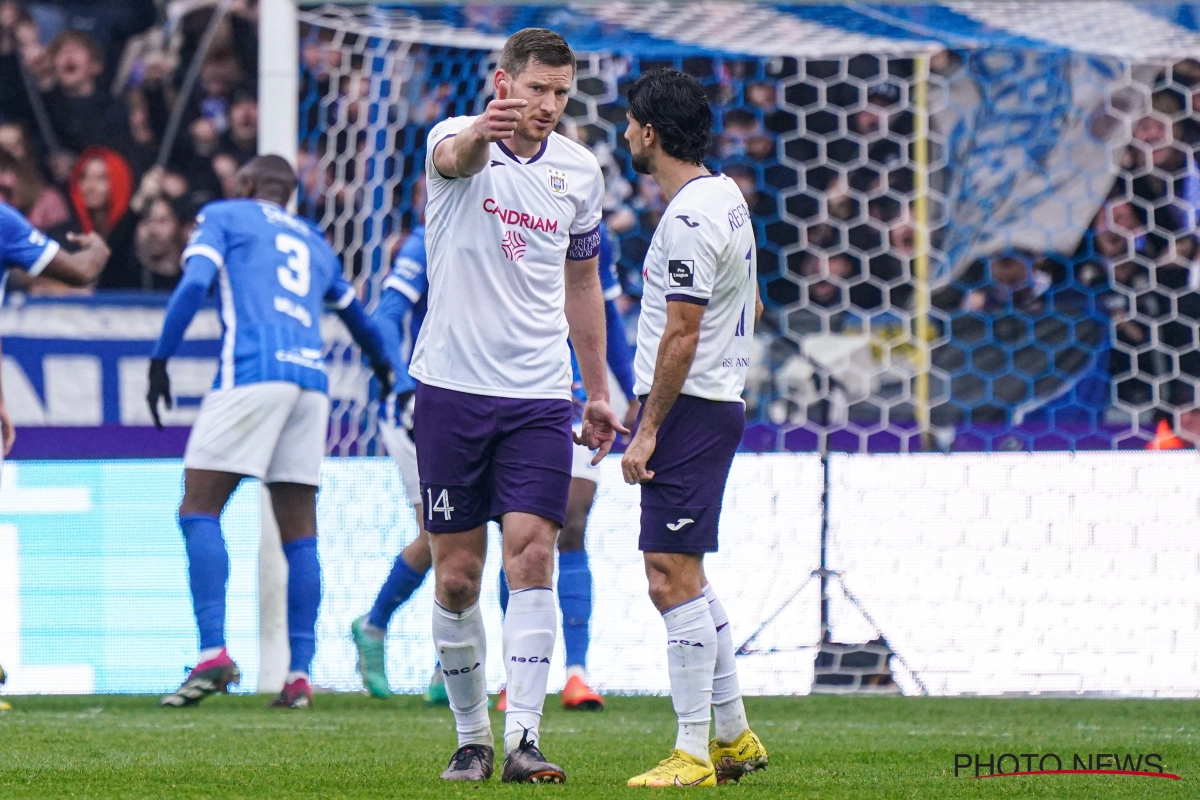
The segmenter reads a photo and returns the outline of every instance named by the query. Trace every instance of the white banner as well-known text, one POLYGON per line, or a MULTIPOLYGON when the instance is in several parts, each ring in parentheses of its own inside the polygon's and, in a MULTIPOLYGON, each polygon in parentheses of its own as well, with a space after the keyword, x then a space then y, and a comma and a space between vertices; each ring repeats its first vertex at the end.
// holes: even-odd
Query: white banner
MULTIPOLYGON (((828 567, 843 571, 844 583, 912 672, 897 668, 897 678, 905 692, 941 695, 1059 692, 1143 696, 1200 697, 1200 453, 1108 452, 970 455, 830 456, 828 567)), ((835 641, 862 641, 876 635, 859 610, 835 590, 830 609, 835 641)))

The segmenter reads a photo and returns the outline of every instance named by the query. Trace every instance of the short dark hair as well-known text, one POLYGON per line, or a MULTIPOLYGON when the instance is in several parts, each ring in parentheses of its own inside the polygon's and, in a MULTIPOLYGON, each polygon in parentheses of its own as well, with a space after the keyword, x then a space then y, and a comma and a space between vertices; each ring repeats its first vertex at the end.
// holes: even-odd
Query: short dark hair
POLYGON ((52 57, 57 57, 61 48, 70 43, 77 44, 87 51, 91 60, 98 65, 103 66, 105 62, 105 53, 100 44, 88 34, 79 30, 69 29, 58 34, 48 47, 52 57))
POLYGON ((711 144, 713 117, 704 89, 694 77, 674 69, 661 69, 645 73, 631 86, 628 93, 629 113, 641 125, 652 125, 660 138, 662 148, 667 155, 684 162, 700 165, 711 144))
POLYGON ((277 155, 265 155, 254 158, 238 171, 238 180, 253 183, 253 197, 272 201, 285 206, 298 186, 298 181, 295 171, 285 159, 277 155))
POLYGON ((531 59, 551 67, 570 66, 574 72, 576 68, 576 57, 564 38, 556 32, 543 28, 525 28, 511 35, 506 42, 498 63, 498 68, 515 77, 525 69, 531 59))

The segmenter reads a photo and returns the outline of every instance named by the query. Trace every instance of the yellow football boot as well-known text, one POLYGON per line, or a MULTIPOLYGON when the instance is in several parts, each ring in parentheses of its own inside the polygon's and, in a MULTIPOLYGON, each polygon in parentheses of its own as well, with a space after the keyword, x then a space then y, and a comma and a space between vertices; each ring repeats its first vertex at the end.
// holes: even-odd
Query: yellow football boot
POLYGON ((714 738, 709 743, 710 758, 715 768, 718 783, 738 782, 745 775, 766 769, 768 765, 768 754, 763 744, 751 730, 747 728, 732 743, 723 743, 714 738))
POLYGON ((627 781, 629 787, 709 787, 717 785, 717 778, 712 763, 697 758, 681 750, 672 749, 669 757, 652 769, 627 781))

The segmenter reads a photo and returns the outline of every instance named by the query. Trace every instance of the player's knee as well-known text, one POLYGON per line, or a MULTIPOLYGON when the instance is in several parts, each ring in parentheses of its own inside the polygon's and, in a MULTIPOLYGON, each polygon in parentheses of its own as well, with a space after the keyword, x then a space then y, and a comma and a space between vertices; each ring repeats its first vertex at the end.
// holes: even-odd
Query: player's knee
POLYGON ((512 554, 505 564, 505 568, 510 585, 514 588, 528 588, 532 586, 547 586, 553 575, 555 556, 553 543, 538 541, 528 543, 519 551, 512 554))
POLYGON ((437 594, 439 602, 452 610, 463 610, 474 604, 478 599, 480 591, 480 582, 478 577, 459 571, 448 570, 437 575, 437 594))
POLYGON ((656 608, 661 611, 673 606, 674 587, 666 574, 658 571, 648 571, 649 596, 656 608))

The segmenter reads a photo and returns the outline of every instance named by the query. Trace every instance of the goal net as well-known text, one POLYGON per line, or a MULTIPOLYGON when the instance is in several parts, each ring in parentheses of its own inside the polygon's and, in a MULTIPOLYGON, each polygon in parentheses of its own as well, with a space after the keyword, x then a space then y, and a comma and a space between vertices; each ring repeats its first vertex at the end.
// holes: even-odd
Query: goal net
MULTIPOLYGON (((605 167, 607 224, 619 242, 619 273, 627 296, 639 296, 641 261, 665 203, 651 182, 633 173, 622 139, 625 87, 646 70, 671 65, 699 77, 715 107, 716 133, 709 163, 739 182, 754 216, 765 317, 757 334, 747 399, 750 449, 845 451, 1092 449, 1142 447, 1160 418, 1176 426, 1194 403, 1200 367, 1196 257, 1198 102, 1200 36, 1185 8, 1165 5, 973 2, 914 7, 848 5, 772 7, 738 3, 371 7, 330 6, 301 12, 301 209, 328 231, 369 301, 373 301, 397 244, 410 228, 428 129, 446 115, 477 113, 489 97, 490 72, 507 34, 534 24, 562 31, 581 56, 574 95, 567 108, 568 123, 605 167)), ((332 454, 376 453, 375 421, 356 354, 344 333, 334 331, 332 454)))
MULTIPOLYGON (((653 182, 633 172, 623 140, 627 86, 648 70, 670 65, 698 77, 714 106, 716 127, 709 164, 737 181, 753 214, 765 315, 758 330, 747 388, 747 451, 866 452, 1142 449, 1163 420, 1175 431, 1200 438, 1195 386, 1200 379, 1200 271, 1196 267, 1200 182, 1194 150, 1200 139, 1200 24, 1182 4, 960 2, 931 6, 586 3, 546 6, 327 6, 301 12, 301 210, 329 233, 370 305, 375 302, 392 256, 413 224, 428 130, 445 116, 478 113, 490 97, 491 73, 506 37, 526 26, 562 31, 581 58, 565 124, 598 157, 606 180, 605 218, 618 246, 617 266, 635 327, 642 261, 665 204, 653 182)), ((772 591, 756 600, 743 651, 768 673, 806 660, 820 644, 816 541, 826 546, 835 584, 828 603, 828 642, 884 640, 901 658, 891 664, 903 690, 939 693, 1024 691, 1195 692, 1139 670, 1136 652, 1116 665, 1102 641, 1072 629, 1073 592, 1108 573, 1087 559, 1088 524, 1073 531, 1067 563, 1048 546, 1035 581, 1020 581, 1014 564, 972 560, 959 550, 984 535, 974 505, 909 547, 888 524, 908 506, 886 485, 856 484, 831 460, 827 540, 808 539, 800 556, 781 539, 760 542, 772 591), (1045 580, 1059 585, 1056 623, 1042 625, 1028 615, 1045 580), (1002 608, 1003 627, 967 612, 987 604, 1002 608)), ((377 454, 376 420, 357 352, 336 324, 332 329, 333 455, 377 454)), ((421 636, 391 650, 406 687, 418 687, 430 656, 421 636)), ((1184 585, 1146 580, 1129 603, 1186 604, 1184 585)), ((1028 545, 1055 541, 1062 518, 1041 506, 1028 545)), ((1013 491, 1002 509, 986 532, 1020 528, 1021 504, 1013 491)), ((602 493, 597 528, 619 531, 628 507, 604 511, 602 493)), ((328 662, 328 685, 353 685, 342 659, 328 662)), ((384 573, 391 548, 364 559, 363 569, 384 573)), ((615 667, 610 688, 637 686, 615 667)), ((928 523, 951 504, 949 497, 919 518, 928 523)), ((337 609, 336 631, 361 601, 337 609)), ((778 488, 756 500, 775 504, 787 491, 778 488)), ((1070 462, 1087 483, 1091 462, 1070 462)), ((1133 618, 1116 627, 1133 636, 1133 618)))

